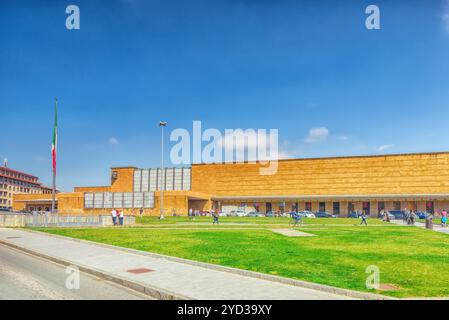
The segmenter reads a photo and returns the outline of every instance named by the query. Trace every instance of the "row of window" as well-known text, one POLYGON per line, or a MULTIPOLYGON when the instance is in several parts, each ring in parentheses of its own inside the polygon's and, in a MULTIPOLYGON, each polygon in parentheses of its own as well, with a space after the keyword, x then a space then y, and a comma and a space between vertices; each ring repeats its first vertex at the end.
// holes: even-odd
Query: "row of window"
POLYGON ((5 184, 0 184, 0 190, 8 190, 14 192, 24 193, 33 194, 40 194, 51 193, 51 189, 49 192, 47 189, 36 188, 29 188, 25 187, 13 186, 5 184))
POLYGON ((170 191, 177 190, 191 190, 191 167, 186 167, 184 168, 165 168, 163 174, 161 168, 153 169, 139 169, 134 171, 134 192, 160 191, 161 189, 170 191))
MULTIPOLYGON (((318 212, 330 212, 333 214, 338 215, 342 213, 341 206, 340 202, 332 202, 332 208, 328 207, 326 202, 318 202, 318 212)), ((286 208, 285 202, 279 202, 278 205, 278 209, 280 212, 295 211, 299 211, 299 206, 297 202, 291 204, 291 208, 286 208)), ((362 212, 365 212, 366 214, 370 214, 374 208, 371 208, 371 202, 362 202, 362 212)), ((426 211, 429 213, 434 213, 435 207, 435 203, 432 201, 427 201, 426 204, 426 211)), ((393 201, 392 204, 392 210, 399 211, 404 209, 400 201, 393 201)), ((346 213, 351 213, 355 212, 355 202, 349 202, 346 209, 346 213)), ((384 211, 386 211, 386 207, 385 202, 377 202, 377 213, 384 211)), ((312 202, 305 202, 304 211, 312 211, 312 202)), ((266 203, 266 212, 273 212, 273 207, 272 203, 266 203)), ((416 211, 417 209, 417 203, 409 203, 410 205, 409 209, 416 211)), ((256 211, 260 212, 260 204, 254 203, 254 207, 256 211)), ((247 203, 242 203, 239 207, 246 207, 247 203)))
POLYGON ((27 187, 30 188, 37 188, 40 186, 37 184, 29 183, 22 181, 15 180, 10 178, 0 177, 0 183, 2 182, 16 185, 21 186, 27 187))
POLYGON ((4 168, 0 168, 0 174, 10 177, 18 179, 27 180, 31 182, 37 182, 37 178, 36 177, 32 177, 28 175, 23 174, 9 170, 4 168))
POLYGON ((154 192, 133 192, 129 193, 123 192, 98 192, 96 193, 85 193, 84 198, 84 207, 87 209, 93 209, 116 208, 154 208, 154 192))

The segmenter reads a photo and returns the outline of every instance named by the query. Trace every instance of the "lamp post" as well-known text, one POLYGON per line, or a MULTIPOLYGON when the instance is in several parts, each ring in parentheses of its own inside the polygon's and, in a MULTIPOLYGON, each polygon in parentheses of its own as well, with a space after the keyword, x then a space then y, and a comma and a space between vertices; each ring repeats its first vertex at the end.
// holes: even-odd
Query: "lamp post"
POLYGON ((164 219, 164 211, 163 200, 165 184, 164 160, 164 128, 169 123, 162 121, 159 122, 159 127, 161 127, 161 178, 160 199, 160 215, 159 219, 164 219))

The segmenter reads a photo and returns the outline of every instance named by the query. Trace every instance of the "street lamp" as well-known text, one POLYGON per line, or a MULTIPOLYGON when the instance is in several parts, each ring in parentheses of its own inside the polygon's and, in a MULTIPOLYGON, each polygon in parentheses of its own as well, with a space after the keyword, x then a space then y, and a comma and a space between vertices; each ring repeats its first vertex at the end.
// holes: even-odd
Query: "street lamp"
POLYGON ((164 161, 164 128, 169 123, 162 121, 159 122, 159 127, 161 127, 161 179, 160 200, 160 215, 159 219, 164 219, 163 195, 165 186, 165 182, 164 161))

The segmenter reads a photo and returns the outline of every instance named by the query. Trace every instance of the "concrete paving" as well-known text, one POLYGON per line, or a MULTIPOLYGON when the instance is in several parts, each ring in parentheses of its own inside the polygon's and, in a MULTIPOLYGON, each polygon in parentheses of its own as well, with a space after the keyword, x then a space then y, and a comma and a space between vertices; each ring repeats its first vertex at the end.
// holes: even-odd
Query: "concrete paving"
POLYGON ((270 231, 289 237, 312 237, 316 235, 304 232, 303 232, 293 229, 270 229, 270 231))
POLYGON ((156 290, 160 289, 181 297, 191 299, 209 299, 213 300, 232 299, 244 300, 253 299, 286 300, 306 300, 313 299, 328 300, 351 299, 347 296, 335 294, 313 289, 306 288, 230 273, 173 261, 159 257, 152 257, 86 242, 78 241, 67 238, 59 238, 39 233, 18 229, 0 228, 0 241, 44 255, 49 256, 83 267, 101 271, 106 274, 140 284, 156 290), (138 269, 135 273, 128 271, 138 269))
MULTIPOLYGON (((441 225, 437 224, 434 223, 433 227, 433 231, 449 234, 449 227, 442 227, 441 225)), ((392 220, 391 222, 397 225, 405 226, 409 226, 402 220, 392 220)), ((416 222, 414 226, 417 227, 425 229, 425 223, 420 222, 416 222)))
POLYGON ((100 299, 111 300, 149 299, 149 296, 135 292, 135 291, 97 277, 81 272, 80 275, 79 288, 75 288, 71 290, 66 287, 67 276, 71 275, 66 273, 66 268, 60 265, 8 247, 0 245, 0 300, 95 300, 100 299))

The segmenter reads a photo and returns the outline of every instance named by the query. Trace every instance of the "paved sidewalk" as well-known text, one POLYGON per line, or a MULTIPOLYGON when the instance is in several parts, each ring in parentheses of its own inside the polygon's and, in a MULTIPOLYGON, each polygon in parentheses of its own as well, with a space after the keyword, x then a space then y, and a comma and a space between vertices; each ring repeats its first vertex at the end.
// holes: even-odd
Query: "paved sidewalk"
POLYGON ((118 278, 150 288, 149 292, 161 291, 170 294, 175 298, 224 300, 229 299, 267 299, 271 300, 318 299, 326 300, 331 299, 350 299, 349 297, 301 287, 279 283, 201 267, 173 261, 158 257, 152 257, 94 244, 75 240, 55 237, 39 233, 16 229, 0 228, 0 242, 4 242, 19 248, 34 252, 79 266, 83 271, 83 268, 99 270, 104 274, 109 275, 113 278, 118 278), (151 272, 137 273, 143 269, 150 269, 151 272), (129 270, 138 270, 131 274, 129 270))
MULTIPOLYGON (((434 223, 433 227, 433 231, 449 234, 449 227, 446 227, 444 228, 440 225, 434 223)), ((402 220, 392 220, 391 222, 398 225, 407 226, 407 224, 402 220)), ((414 226, 425 229, 425 223, 417 222, 416 222, 414 226)))

